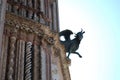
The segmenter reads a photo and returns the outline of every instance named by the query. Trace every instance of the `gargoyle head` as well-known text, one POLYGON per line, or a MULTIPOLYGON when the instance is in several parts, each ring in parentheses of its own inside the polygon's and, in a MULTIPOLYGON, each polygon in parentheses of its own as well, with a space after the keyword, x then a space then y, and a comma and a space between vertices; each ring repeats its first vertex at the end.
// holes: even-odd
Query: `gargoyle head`
POLYGON ((82 30, 84 29, 81 28, 81 31, 77 33, 75 37, 76 37, 80 40, 82 40, 83 36, 83 34, 86 32, 82 30))

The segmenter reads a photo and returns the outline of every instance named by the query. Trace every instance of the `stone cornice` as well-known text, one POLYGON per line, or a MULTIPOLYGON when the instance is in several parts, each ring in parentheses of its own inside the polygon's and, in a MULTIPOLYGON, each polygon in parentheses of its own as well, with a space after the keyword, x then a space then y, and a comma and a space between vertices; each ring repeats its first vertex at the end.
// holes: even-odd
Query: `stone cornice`
POLYGON ((11 31, 15 31, 15 30, 24 32, 29 33, 35 34, 36 35, 40 37, 44 37, 44 40, 48 42, 48 43, 53 45, 55 42, 54 38, 52 37, 55 37, 56 34, 50 30, 48 26, 45 25, 38 22, 32 21, 34 20, 29 19, 16 15, 12 13, 7 12, 6 14, 6 18, 5 25, 8 26, 11 31))

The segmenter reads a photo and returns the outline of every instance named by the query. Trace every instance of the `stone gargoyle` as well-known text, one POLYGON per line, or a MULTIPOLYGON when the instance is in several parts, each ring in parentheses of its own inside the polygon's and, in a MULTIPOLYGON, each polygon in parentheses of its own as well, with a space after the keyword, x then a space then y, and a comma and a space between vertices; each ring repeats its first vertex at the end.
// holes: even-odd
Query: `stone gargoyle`
POLYGON ((83 35, 85 32, 85 30, 84 32, 82 28, 81 31, 76 34, 75 33, 75 38, 71 40, 70 37, 72 33, 73 35, 73 32, 72 31, 67 29, 68 30, 61 31, 59 34, 60 38, 62 36, 64 36, 65 41, 64 39, 64 41, 60 40, 61 44, 63 44, 65 47, 66 52, 68 52, 67 58, 69 59, 70 54, 72 53, 76 54, 81 58, 83 57, 77 52, 76 51, 79 47, 79 45, 82 39, 83 39, 83 35))

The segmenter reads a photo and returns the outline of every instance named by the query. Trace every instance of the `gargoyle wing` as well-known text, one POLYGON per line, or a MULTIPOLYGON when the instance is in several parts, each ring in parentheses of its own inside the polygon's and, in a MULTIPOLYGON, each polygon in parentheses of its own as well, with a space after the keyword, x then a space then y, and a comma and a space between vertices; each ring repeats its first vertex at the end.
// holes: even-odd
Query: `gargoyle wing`
POLYGON ((66 30, 60 32, 59 35, 60 36, 64 36, 65 40, 66 41, 70 40, 70 35, 74 33, 70 30, 66 29, 66 30))

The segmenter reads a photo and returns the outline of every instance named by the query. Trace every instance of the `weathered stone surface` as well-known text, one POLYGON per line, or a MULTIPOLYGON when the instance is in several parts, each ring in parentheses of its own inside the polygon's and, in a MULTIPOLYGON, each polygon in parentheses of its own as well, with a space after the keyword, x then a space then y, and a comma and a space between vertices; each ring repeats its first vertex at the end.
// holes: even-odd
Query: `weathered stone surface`
MULTIPOLYGON (((58 80, 70 80, 70 76, 68 66, 68 62, 66 59, 65 51, 64 46, 61 45, 59 41, 59 37, 57 32, 59 31, 58 18, 58 11, 53 9, 58 9, 56 8, 58 4, 57 0, 45 0, 45 4, 44 5, 44 0, 40 0, 42 1, 41 3, 39 0, 35 0, 35 2, 39 3, 34 5, 34 9, 32 8, 28 8, 31 10, 27 12, 31 14, 27 16, 29 17, 26 17, 26 13, 27 13, 26 9, 23 9, 23 6, 20 10, 20 6, 17 4, 9 3, 7 0, 7 3, 9 4, 5 4, 6 0, 0 0, 0 50, 3 49, 0 52, 0 80, 28 80, 26 79, 33 80, 53 80, 51 79, 58 80), (40 9, 40 6, 45 15, 51 19, 54 19, 49 23, 45 22, 45 24, 42 24, 42 19, 34 18, 38 16, 35 13, 33 14, 34 10, 38 9, 36 8, 40 9), (7 6, 7 11, 9 12, 4 13, 6 10, 5 11, 5 6, 7 6), (49 7, 53 4, 54 8, 49 7), (33 18, 34 19, 30 19, 33 17, 31 15, 34 15, 33 18), (14 5, 12 7, 11 4, 12 4, 14 5), (31 11, 33 11, 33 12, 29 12, 31 11), (54 11, 55 14, 53 14, 54 11), (5 21, 4 19, 5 16, 5 21), (2 6, 1 4, 2 2, 2 6), (13 8, 13 12, 12 10, 13 8)), ((24 2, 20 4, 25 5, 27 9, 27 0, 19 0, 21 2, 24 2)), ((30 0, 29 7, 33 6, 31 2, 34 0, 30 0)), ((14 1, 18 1, 18 0, 14 0, 14 1)))
MULTIPOLYGON (((40 79, 45 80, 53 79, 60 80, 70 80, 70 76, 68 66, 68 62, 66 59, 65 50, 63 46, 63 45, 60 44, 59 39, 58 33, 51 31, 48 26, 41 24, 32 20, 27 19, 23 17, 18 16, 14 14, 7 12, 5 18, 4 37, 7 37, 2 40, 8 41, 6 42, 2 41, 6 44, 3 44, 4 47, 3 52, 8 47, 10 50, 10 52, 5 53, 6 60, 3 60, 7 62, 8 63, 4 65, 4 67, 2 66, 0 73, 3 72, 8 75, 1 76, 3 77, 0 80, 6 79, 21 80, 27 79, 27 78, 36 80, 40 79), (9 44, 8 39, 9 37, 12 42, 9 44), (31 43, 29 46, 28 43, 31 43), (9 73, 6 72, 8 71, 9 73), (8 53, 8 57, 7 55, 8 53), (9 45, 6 45, 7 44, 9 45), (31 71, 32 70, 34 71, 31 71), (13 75, 14 74, 16 75, 13 75), (20 79, 21 78, 23 79, 20 79)), ((3 63, 3 61, 1 65, 5 64, 3 63)))
MULTIPOLYGON (((3 60, 4 61, 2 57, 3 56, 2 52, 1 48, 2 50, 2 42, 3 36, 4 22, 5 12, 6 0, 0 0, 0 64, 3 60)), ((2 65, 0 65, 0 72, 2 68, 1 69, 2 65)), ((2 74, 3 73, 0 73, 0 79, 2 74)))

